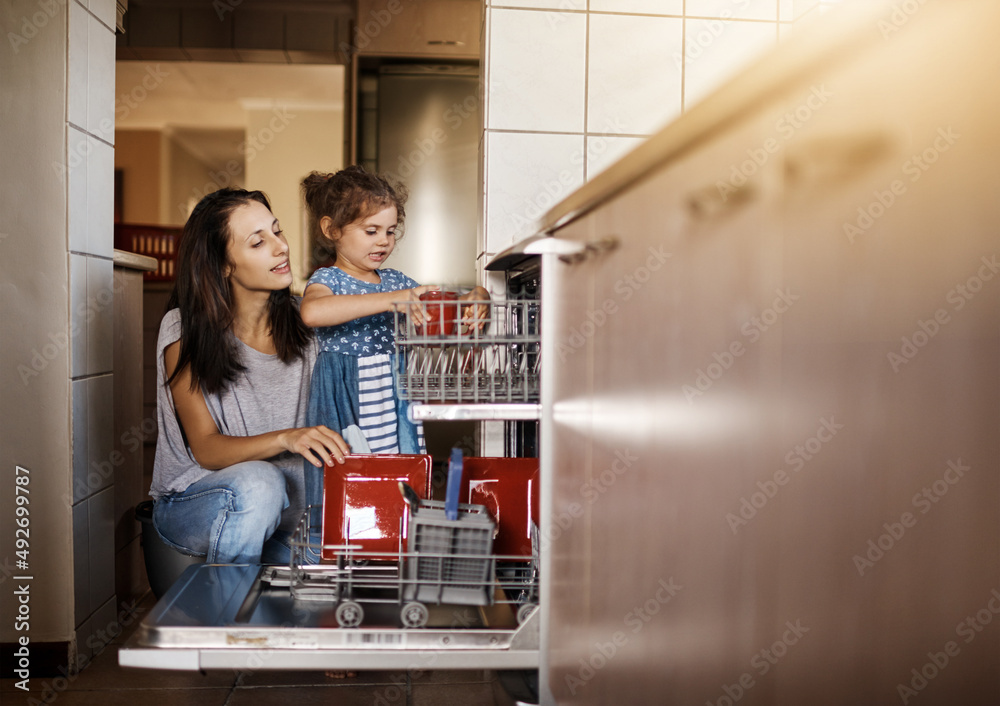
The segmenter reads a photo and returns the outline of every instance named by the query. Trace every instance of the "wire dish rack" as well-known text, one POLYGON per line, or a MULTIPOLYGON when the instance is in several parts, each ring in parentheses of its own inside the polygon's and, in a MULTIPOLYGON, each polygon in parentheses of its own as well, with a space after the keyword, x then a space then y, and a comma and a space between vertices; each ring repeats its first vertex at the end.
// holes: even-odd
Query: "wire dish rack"
POLYGON ((478 403, 536 403, 539 399, 540 347, 539 303, 537 299, 499 301, 421 302, 425 318, 425 325, 415 325, 413 317, 405 315, 411 302, 399 302, 394 313, 397 387, 402 398, 416 402, 478 403), (490 313, 480 318, 475 315, 484 309, 490 313))
POLYGON ((443 501, 421 500, 419 510, 407 512, 409 537, 404 540, 401 526, 398 552, 363 551, 359 545, 326 546, 319 540, 320 508, 314 505, 305 512, 291 542, 291 557, 287 575, 284 571, 273 571, 268 580, 271 585, 289 585, 294 600, 331 602, 335 605, 334 617, 341 628, 357 628, 365 619, 366 609, 380 611, 395 605, 402 628, 425 628, 430 614, 427 605, 449 604, 475 606, 508 604, 520 624, 537 608, 539 584, 537 527, 532 530, 532 556, 501 556, 491 553, 495 523, 484 506, 460 504, 458 520, 446 520, 443 501), (323 549, 328 552, 333 549, 335 560, 317 563, 323 549))

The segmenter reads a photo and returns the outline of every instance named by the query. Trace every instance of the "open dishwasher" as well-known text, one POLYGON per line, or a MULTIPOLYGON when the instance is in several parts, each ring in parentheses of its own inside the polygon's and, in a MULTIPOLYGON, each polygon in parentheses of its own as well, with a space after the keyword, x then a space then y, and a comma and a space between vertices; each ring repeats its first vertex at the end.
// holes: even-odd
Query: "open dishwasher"
MULTIPOLYGON (((444 669, 537 670, 541 613, 539 609, 538 458, 465 458, 461 484, 451 482, 446 503, 462 498, 457 510, 431 498, 430 479, 399 470, 363 477, 355 484, 346 476, 331 482, 333 468, 327 467, 324 507, 308 508, 292 541, 292 559, 288 566, 202 565, 190 566, 156 605, 118 655, 122 666, 180 670, 233 669, 303 670, 444 669)), ((488 420, 532 425, 539 417, 539 315, 537 299, 491 301, 487 320, 461 320, 460 308, 439 307, 437 325, 414 326, 410 318, 396 314, 397 384, 414 420, 488 420)))

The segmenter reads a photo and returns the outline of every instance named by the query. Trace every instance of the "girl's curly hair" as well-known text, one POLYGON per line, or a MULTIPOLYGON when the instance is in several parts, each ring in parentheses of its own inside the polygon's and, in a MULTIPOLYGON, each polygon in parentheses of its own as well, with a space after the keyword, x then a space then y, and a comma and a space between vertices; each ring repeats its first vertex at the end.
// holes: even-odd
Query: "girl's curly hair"
POLYGON ((335 173, 313 172, 303 179, 302 187, 306 203, 314 222, 316 242, 322 242, 335 255, 335 243, 321 231, 320 222, 323 217, 330 218, 335 231, 374 214, 387 207, 394 206, 398 213, 397 241, 402 235, 402 227, 405 216, 405 203, 409 193, 404 185, 386 176, 371 173, 360 165, 353 165, 335 173))

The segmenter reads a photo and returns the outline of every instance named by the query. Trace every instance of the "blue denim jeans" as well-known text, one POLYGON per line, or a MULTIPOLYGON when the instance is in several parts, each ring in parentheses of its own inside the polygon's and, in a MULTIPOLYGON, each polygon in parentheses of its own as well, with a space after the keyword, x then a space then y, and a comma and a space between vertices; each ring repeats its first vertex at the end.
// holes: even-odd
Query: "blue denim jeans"
POLYGON ((185 553, 206 557, 206 563, 261 563, 262 553, 268 563, 288 563, 287 533, 282 532, 275 536, 282 512, 288 505, 286 482, 281 470, 267 461, 247 461, 211 473, 180 492, 156 499, 153 514, 153 523, 164 542, 185 553))

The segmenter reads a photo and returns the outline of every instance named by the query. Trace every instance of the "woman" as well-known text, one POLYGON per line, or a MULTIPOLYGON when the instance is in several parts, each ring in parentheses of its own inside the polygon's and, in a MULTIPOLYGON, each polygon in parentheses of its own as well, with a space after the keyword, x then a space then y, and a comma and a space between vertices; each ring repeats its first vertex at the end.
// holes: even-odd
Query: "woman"
POLYGON ((289 287, 292 281, 287 243, 263 193, 226 188, 202 198, 185 225, 178 253, 178 276, 157 341, 157 399, 159 432, 150 494, 155 500, 153 522, 163 540, 188 554, 205 555, 207 563, 287 563, 289 538, 304 509, 303 458, 320 469, 328 459, 342 464, 349 448, 340 435, 324 426, 303 427, 316 346, 310 329, 303 324, 289 287))

